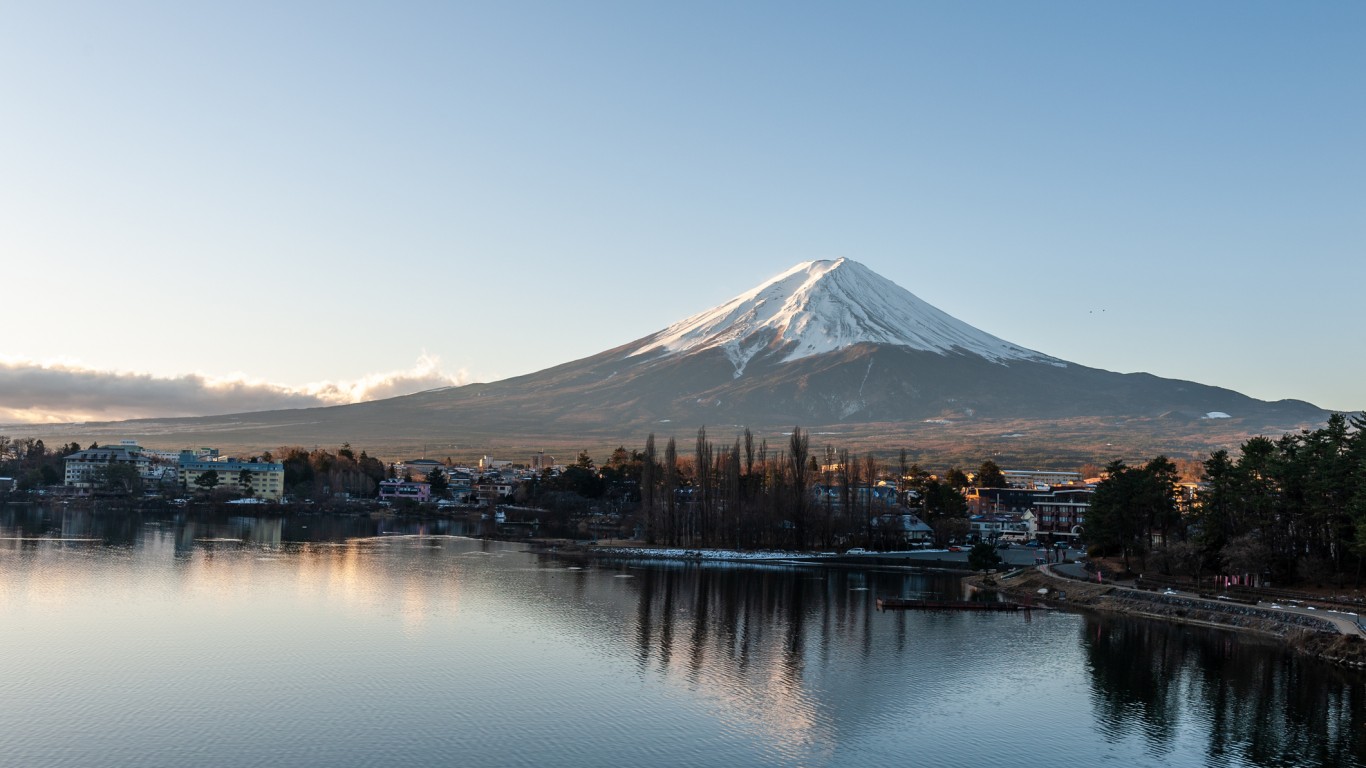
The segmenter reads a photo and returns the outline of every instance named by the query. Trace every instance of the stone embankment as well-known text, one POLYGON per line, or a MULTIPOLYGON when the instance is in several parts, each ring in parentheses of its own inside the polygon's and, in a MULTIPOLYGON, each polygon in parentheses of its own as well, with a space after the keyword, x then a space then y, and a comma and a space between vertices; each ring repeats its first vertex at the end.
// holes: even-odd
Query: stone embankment
POLYGON ((1366 667, 1366 638, 1354 620, 1342 615, 1315 614, 1302 610, 1273 608, 1228 601, 1211 600, 1187 595, 1150 592, 1114 585, 1063 579, 1041 569, 1030 569, 1003 575, 966 577, 965 582, 979 588, 1000 592, 1016 600, 1058 608, 1086 609, 1193 625, 1227 629, 1277 638, 1295 650, 1336 664, 1361 668, 1366 667))

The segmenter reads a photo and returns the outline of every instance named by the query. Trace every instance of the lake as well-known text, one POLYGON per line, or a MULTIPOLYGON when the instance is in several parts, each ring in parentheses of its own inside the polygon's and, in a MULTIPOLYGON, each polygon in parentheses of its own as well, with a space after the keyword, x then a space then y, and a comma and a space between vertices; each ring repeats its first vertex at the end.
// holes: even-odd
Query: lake
POLYGON ((80 513, 10 506, 0 513, 0 766, 727 766, 1366 766, 1366 689, 1363 678, 1230 633, 1052 611, 1020 613, 877 612, 876 596, 960 596, 956 578, 905 572, 631 561, 579 563, 526 552, 525 545, 464 538, 459 522, 309 516, 258 519, 80 513))

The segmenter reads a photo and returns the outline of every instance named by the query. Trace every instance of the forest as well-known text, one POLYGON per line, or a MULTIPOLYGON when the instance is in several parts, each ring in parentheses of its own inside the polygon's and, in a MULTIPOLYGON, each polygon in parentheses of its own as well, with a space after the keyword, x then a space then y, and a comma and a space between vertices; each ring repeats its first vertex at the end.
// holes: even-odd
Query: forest
POLYGON ((1110 464, 1094 495, 1087 535, 1092 545, 1122 557, 1126 567, 1150 568, 1195 579, 1212 574, 1233 574, 1272 584, 1361 582, 1366 543, 1366 419, 1334 413, 1322 428, 1272 438, 1257 436, 1243 443, 1236 457, 1225 450, 1214 451, 1203 463, 1203 481, 1193 498, 1180 495, 1174 465, 1162 456, 1132 468, 1119 461, 1110 464))

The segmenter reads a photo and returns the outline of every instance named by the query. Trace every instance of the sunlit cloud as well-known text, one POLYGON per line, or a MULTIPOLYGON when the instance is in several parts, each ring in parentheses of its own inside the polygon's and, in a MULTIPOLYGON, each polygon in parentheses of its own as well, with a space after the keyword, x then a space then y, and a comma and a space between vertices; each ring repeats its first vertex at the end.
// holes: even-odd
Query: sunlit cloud
POLYGON ((410 369, 369 374, 355 381, 324 381, 292 387, 241 376, 213 377, 195 373, 166 377, 147 373, 93 369, 72 361, 46 362, 0 358, 0 423, 58 423, 221 414, 347 404, 403 395, 440 387, 463 385, 470 380, 467 372, 446 373, 434 356, 422 355, 410 369))

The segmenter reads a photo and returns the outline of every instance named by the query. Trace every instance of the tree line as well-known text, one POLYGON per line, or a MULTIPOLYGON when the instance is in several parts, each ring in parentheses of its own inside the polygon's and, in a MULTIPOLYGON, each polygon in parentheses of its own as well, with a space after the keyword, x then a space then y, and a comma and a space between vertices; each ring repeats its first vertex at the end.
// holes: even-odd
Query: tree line
MULTIPOLYGON (((661 446, 652 433, 641 450, 617 449, 599 471, 586 453, 557 477, 547 474, 525 483, 516 490, 516 501, 539 506, 559 515, 609 509, 622 512, 623 527, 636 527, 648 544, 691 547, 822 549, 855 545, 881 549, 899 544, 902 513, 915 513, 933 529, 940 543, 968 535, 967 506, 963 491, 969 485, 968 473, 952 468, 941 478, 908 461, 903 449, 896 464, 889 466, 870 453, 861 456, 834 446, 812 449, 809 433, 797 427, 776 447, 745 429, 732 440, 717 444, 702 427, 691 446, 681 447, 672 436, 661 446)), ((977 474, 990 482, 1005 484, 999 467, 988 460, 977 474)))
POLYGON ((30 490, 62 483, 64 476, 64 457, 80 450, 80 445, 74 442, 50 450, 40 438, 11 438, 0 434, 0 475, 13 478, 16 490, 30 490))
POLYGON ((1321 582, 1352 575, 1359 584, 1366 556, 1366 419, 1334 413, 1324 427, 1272 439, 1261 435, 1243 442, 1236 457, 1225 450, 1214 451, 1203 463, 1203 484, 1192 498, 1179 493, 1174 465, 1162 456, 1135 468, 1113 461, 1095 494, 1087 528, 1092 543, 1123 554, 1127 567, 1132 556, 1145 568, 1154 563, 1162 570, 1198 578, 1210 574, 1248 574, 1278 583, 1321 582))

